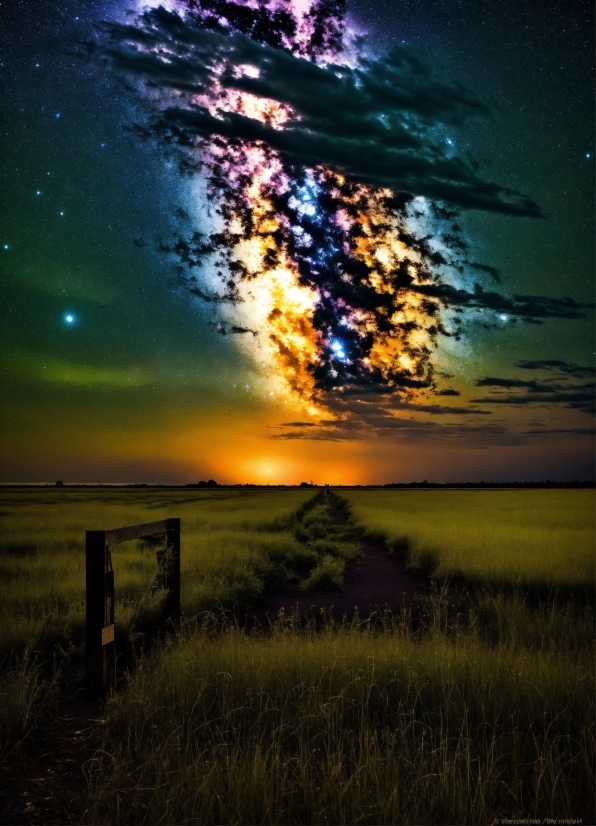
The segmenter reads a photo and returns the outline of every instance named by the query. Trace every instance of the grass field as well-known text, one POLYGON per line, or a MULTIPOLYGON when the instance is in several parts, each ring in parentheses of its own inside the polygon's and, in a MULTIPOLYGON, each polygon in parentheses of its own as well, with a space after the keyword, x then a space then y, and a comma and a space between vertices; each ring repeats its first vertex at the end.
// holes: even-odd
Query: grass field
POLYGON ((595 532, 595 494, 593 490, 378 490, 346 491, 345 498, 351 503, 355 518, 369 529, 386 537, 396 553, 405 552, 413 566, 433 571, 436 576, 545 586, 564 585, 593 587, 595 571, 594 540, 595 532))
MULTIPOLYGON (((2 629, 0 657, 30 645, 65 646, 72 640, 81 643, 84 630, 85 536, 86 529, 106 529, 160 520, 173 515, 182 519, 182 608, 187 617, 218 605, 229 606, 242 599, 257 597, 266 581, 284 573, 277 566, 303 548, 288 531, 287 518, 312 496, 311 490, 247 491, 238 490, 208 491, 68 488, 64 489, 0 489, 0 621, 2 629)), ((116 623, 129 628, 138 613, 152 611, 151 581, 156 572, 155 552, 141 541, 120 544, 113 552, 117 590, 116 623)))
MULTIPOLYGON (((8 778, 27 747, 26 733, 44 720, 77 686, 83 632, 84 529, 117 527, 174 516, 182 517, 183 609, 187 618, 180 633, 163 640, 132 671, 126 685, 106 705, 101 748, 88 766, 89 794, 83 819, 90 823, 492 823, 496 818, 590 819, 594 809, 594 693, 593 526, 593 491, 346 491, 352 516, 344 533, 331 523, 325 500, 313 504, 312 491, 22 490, 2 491, 1 589, 3 672, 0 682, 0 728, 3 771, 8 778), (375 623, 327 624, 321 629, 287 617, 269 631, 245 633, 216 611, 292 579, 339 587, 344 563, 355 555, 358 531, 385 536, 396 554, 408 557, 413 566, 434 568, 435 591, 402 616, 375 623)), ((154 550, 138 542, 116 549, 117 621, 130 630, 139 612, 156 610, 148 585, 155 570, 154 550)))
POLYGON ((321 824, 328 823, 491 824, 499 817, 582 818, 588 823, 594 797, 592 774, 595 731, 587 720, 593 711, 594 679, 584 652, 529 651, 513 641, 488 648, 473 633, 450 639, 438 626, 419 639, 397 625, 380 633, 368 628, 293 632, 283 624, 271 638, 247 637, 234 629, 215 639, 200 631, 138 670, 128 690, 109 706, 105 749, 94 766, 87 821, 93 823, 321 824))
MULTIPOLYGON (((0 488, 0 710, 0 762, 7 756, 47 711, 60 701, 59 683, 73 684, 82 679, 85 624, 85 530, 107 529, 179 516, 182 521, 182 608, 187 617, 214 608, 228 608, 242 601, 254 599, 266 588, 287 577, 295 556, 304 555, 304 547, 290 531, 293 514, 313 495, 310 490, 225 491, 56 488, 42 489, 0 488)), ((154 548, 141 541, 120 544, 113 552, 116 587, 116 630, 124 640, 154 624, 159 619, 164 592, 154 592, 151 586, 157 570, 154 548)))

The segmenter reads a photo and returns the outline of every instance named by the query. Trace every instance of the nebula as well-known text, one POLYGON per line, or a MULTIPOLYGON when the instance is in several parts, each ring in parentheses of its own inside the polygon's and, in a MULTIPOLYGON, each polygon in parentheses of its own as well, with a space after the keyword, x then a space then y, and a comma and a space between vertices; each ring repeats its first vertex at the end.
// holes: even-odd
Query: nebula
POLYGON ((484 288, 477 278, 499 277, 492 267, 470 260, 458 216, 466 207, 539 218, 541 211, 528 197, 482 178, 475 163, 455 157, 438 126, 461 125, 489 113, 485 104, 466 88, 438 76, 421 56, 397 49, 381 60, 373 58, 345 22, 345 0, 316 0, 312 2, 189 0, 142 11, 132 23, 104 23, 101 53, 115 71, 131 79, 152 106, 146 122, 135 126, 138 134, 155 139, 178 163, 183 173, 202 177, 213 220, 197 220, 194 230, 159 243, 162 251, 178 257, 180 281, 191 294, 217 308, 220 333, 235 334, 264 361, 270 379, 313 415, 324 415, 327 395, 373 387, 409 400, 435 390, 436 359, 441 338, 459 339, 465 320, 484 311, 483 324, 497 312, 534 322, 548 316, 579 318, 583 313, 579 304, 532 296, 505 297, 484 288))

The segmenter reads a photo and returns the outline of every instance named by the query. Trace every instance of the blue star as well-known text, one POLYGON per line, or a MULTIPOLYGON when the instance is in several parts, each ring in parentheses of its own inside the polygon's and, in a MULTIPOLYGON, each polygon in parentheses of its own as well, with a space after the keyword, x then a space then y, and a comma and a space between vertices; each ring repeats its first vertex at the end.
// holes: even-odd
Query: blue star
POLYGON ((65 322, 70 325, 74 323, 75 319, 74 315, 70 313, 69 313, 64 316, 64 318, 65 322))
POLYGON ((337 358, 341 359, 345 359, 346 355, 341 342, 337 341, 332 341, 330 346, 334 353, 337 358))

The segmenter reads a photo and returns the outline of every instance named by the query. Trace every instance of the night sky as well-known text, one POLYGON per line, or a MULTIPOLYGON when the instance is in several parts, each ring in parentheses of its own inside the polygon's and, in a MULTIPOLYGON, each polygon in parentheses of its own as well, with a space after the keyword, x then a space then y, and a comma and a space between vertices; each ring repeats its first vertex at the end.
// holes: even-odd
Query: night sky
POLYGON ((186 482, 212 478, 222 483, 358 483, 593 479, 594 475, 594 222, 593 7, 582 0, 386 0, 382 3, 349 0, 345 17, 341 0, 258 2, 213 0, 159 3, 0 1, 0 64, 3 93, 0 164, 0 271, 3 293, 0 482, 186 482))

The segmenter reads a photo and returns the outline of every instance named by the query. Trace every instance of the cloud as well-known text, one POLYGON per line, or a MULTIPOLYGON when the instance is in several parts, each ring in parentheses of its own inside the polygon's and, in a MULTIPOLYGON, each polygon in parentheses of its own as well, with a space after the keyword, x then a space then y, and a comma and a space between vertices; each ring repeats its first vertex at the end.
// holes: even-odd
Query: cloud
POLYGON ((511 388, 523 388, 535 393, 554 393, 557 388, 550 385, 546 385, 536 381, 530 381, 491 377, 486 377, 476 381, 475 385, 479 387, 487 386, 488 387, 511 388))
POLYGON ((410 289, 415 292, 439 299, 447 306, 482 310, 487 309, 497 313, 522 318, 527 321, 536 321, 546 318, 555 318, 578 319, 586 317, 585 310, 593 308, 593 304, 581 304, 574 299, 569 297, 560 299, 543 296, 519 295, 508 297, 498 293, 484 290, 480 285, 475 285, 474 292, 458 289, 448 284, 411 284, 410 289))
POLYGON ((254 336, 258 336, 258 331, 249 328, 233 325, 229 328, 228 332, 232 334, 244 334, 249 333, 254 336))
POLYGON ((291 422, 289 423, 283 423, 278 427, 316 427, 320 425, 318 423, 308 422, 291 422))
POLYGON ((582 366, 572 363, 560 360, 520 360, 516 362, 516 366, 522 369, 531 370, 543 370, 554 371, 577 377, 592 376, 596 374, 596 369, 592 366, 582 366))
POLYGON ((496 282, 501 283, 501 276, 498 269, 496 267, 467 260, 469 261, 464 262, 470 267, 479 271, 484 272, 491 276, 496 282))
POLYGON ((495 396, 476 398, 469 400, 473 403, 480 404, 503 405, 515 405, 519 406, 540 404, 544 405, 559 404, 563 404, 567 407, 581 410, 587 413, 591 413, 595 412, 595 405, 594 392, 587 392, 577 391, 575 392, 561 392, 553 393, 546 398, 537 399, 535 396, 527 395, 495 396))
POLYGON ((269 437, 270 439, 284 441, 304 440, 315 441, 335 441, 333 442, 348 441, 347 437, 332 431, 316 431, 308 434, 302 431, 289 431, 285 433, 274 434, 269 437))
POLYGON ((560 360, 518 360, 515 365, 522 370, 542 371, 547 374, 546 378, 538 379, 523 379, 486 376, 475 381, 475 386, 491 388, 492 392, 489 396, 472 399, 472 403, 481 404, 523 406, 532 405, 560 405, 592 414, 595 408, 595 393, 596 383, 586 379, 593 376, 595 372, 591 366, 586 367, 560 360), (514 391, 513 393, 500 391, 514 391))
POLYGON ((476 409, 468 407, 458 407, 442 405, 428 405, 403 402, 404 403, 394 402, 394 409, 405 409, 420 412, 425 412, 434 415, 452 415, 456 414, 467 415, 485 415, 490 414, 490 411, 476 409))
MULTIPOLYGON (((544 427, 537 423, 525 428, 494 417, 477 423, 466 415, 477 412, 487 414, 494 411, 476 411, 472 408, 450 408, 437 405, 425 405, 402 402, 388 395, 381 394, 375 397, 371 393, 358 397, 349 393, 347 398, 343 394, 334 394, 328 401, 338 419, 319 422, 287 422, 276 426, 277 432, 269 437, 276 440, 337 441, 354 441, 389 438, 393 441, 436 443, 443 444, 449 440, 458 442, 461 447, 487 449, 493 446, 517 446, 530 443, 537 438, 567 434, 574 437, 593 435, 593 429, 588 427, 544 427), (444 420, 448 413, 457 414, 456 420, 444 420)), ((579 394, 570 394, 567 403, 586 403, 586 393, 579 399, 579 394)), ((496 405, 502 400, 491 397, 475 402, 496 405)), ((514 404, 538 403, 537 399, 516 398, 514 404)), ((507 395, 503 400, 508 403, 507 395)))
POLYGON ((389 438, 408 442, 419 441, 423 442, 456 439, 462 441, 469 447, 480 448, 489 447, 494 443, 518 444, 521 437, 502 423, 484 423, 480 426, 465 422, 440 423, 435 420, 413 418, 397 415, 397 410, 393 407, 381 407, 364 403, 356 403, 350 407, 349 416, 335 421, 313 426, 296 428, 289 423, 285 432, 273 434, 269 437, 276 440, 340 441, 369 440, 373 438, 389 438))
POLYGON ((424 54, 400 46, 379 60, 361 56, 357 66, 316 63, 238 32, 212 30, 160 8, 141 14, 136 25, 103 24, 110 41, 103 52, 115 69, 156 89, 176 92, 177 103, 164 109, 151 126, 153 133, 187 147, 218 134, 224 138, 263 142, 280 154, 288 166, 305 167, 324 165, 359 182, 413 196, 422 196, 462 207, 522 216, 540 217, 543 213, 534 201, 516 190, 490 181, 479 174, 477 163, 448 155, 430 128, 438 124, 460 126, 492 114, 488 106, 473 92, 438 72, 424 54), (215 111, 209 107, 209 95, 215 86, 229 92, 242 92, 286 106, 290 118, 281 128, 237 112, 215 111), (242 70, 245 65, 255 68, 249 74, 242 70))
POLYGON ((593 437, 595 434, 594 428, 544 428, 536 427, 534 428, 530 428, 524 432, 528 435, 536 435, 540 436, 547 435, 558 434, 569 436, 583 436, 588 435, 593 437))

